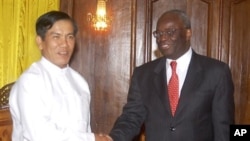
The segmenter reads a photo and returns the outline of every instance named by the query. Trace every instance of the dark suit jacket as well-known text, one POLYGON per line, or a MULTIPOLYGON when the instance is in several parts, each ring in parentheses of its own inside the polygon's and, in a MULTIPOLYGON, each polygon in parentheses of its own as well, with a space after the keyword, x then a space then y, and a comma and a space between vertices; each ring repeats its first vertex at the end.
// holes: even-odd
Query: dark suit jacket
POLYGON ((167 92, 166 71, 166 58, 161 58, 145 64, 135 69, 132 78, 129 90, 127 102, 123 109, 123 112, 116 122, 110 134, 114 141, 130 141, 133 137, 139 133, 142 124, 144 123, 145 127, 145 131, 146 141, 229 141, 229 125, 234 123, 234 98, 233 94, 234 88, 229 67, 224 63, 214 59, 199 55, 194 52, 193 53, 186 77, 185 81, 182 88, 178 106, 174 118, 171 114, 169 101, 167 92))

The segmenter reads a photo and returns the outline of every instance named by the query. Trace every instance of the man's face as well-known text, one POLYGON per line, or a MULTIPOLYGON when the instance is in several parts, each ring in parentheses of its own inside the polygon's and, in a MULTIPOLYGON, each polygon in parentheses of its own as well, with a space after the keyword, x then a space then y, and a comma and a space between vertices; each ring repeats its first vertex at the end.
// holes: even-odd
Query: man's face
POLYGON ((60 20, 56 22, 55 22, 53 26, 46 32, 44 40, 39 36, 38 35, 36 40, 40 50, 41 50, 43 56, 48 60, 59 67, 62 68, 66 67, 69 62, 74 49, 75 43, 75 36, 73 33, 73 27, 72 23, 68 20, 60 20))
POLYGON ((190 45, 189 40, 190 42, 191 33, 191 29, 186 29, 183 23, 179 17, 177 15, 173 14, 167 14, 158 21, 157 25, 157 29, 154 33, 155 35, 159 35, 156 37, 156 41, 159 49, 164 56, 170 59, 174 59, 175 60, 179 58, 181 56, 189 49, 190 45))

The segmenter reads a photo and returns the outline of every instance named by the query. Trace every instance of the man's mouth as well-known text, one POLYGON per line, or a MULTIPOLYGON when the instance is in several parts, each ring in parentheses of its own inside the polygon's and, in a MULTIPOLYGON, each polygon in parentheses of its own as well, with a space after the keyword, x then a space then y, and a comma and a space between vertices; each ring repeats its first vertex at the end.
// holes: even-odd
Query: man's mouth
POLYGON ((57 53, 60 55, 67 55, 69 53, 65 51, 61 51, 57 53))
POLYGON ((161 47, 163 49, 167 49, 171 47, 169 44, 162 44, 161 47))

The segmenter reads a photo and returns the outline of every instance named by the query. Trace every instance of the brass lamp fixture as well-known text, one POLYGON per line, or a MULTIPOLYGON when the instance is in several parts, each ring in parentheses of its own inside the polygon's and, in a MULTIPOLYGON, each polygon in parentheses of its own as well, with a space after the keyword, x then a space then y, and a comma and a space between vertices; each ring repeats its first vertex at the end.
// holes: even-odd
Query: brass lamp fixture
POLYGON ((110 20, 107 16, 106 3, 108 0, 98 0, 97 3, 96 15, 94 15, 90 13, 87 14, 87 18, 88 22, 90 22, 92 26, 93 26, 95 30, 102 31, 108 30, 107 29, 110 25, 110 20))

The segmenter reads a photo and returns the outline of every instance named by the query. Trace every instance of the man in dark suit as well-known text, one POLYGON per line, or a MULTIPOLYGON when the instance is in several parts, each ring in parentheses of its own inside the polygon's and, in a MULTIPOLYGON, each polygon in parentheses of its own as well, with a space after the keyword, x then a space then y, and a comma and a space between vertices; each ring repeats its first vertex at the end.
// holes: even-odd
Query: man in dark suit
POLYGON ((164 56, 138 67, 134 70, 128 95, 127 103, 124 107, 121 115, 115 123, 110 135, 114 141, 129 141, 140 132, 143 123, 145 126, 145 135, 146 141, 229 141, 229 125, 234 123, 234 88, 230 70, 228 65, 220 61, 214 59, 199 55, 192 50, 190 42, 191 34, 191 26, 190 21, 185 12, 178 10, 172 10, 164 13, 159 19, 157 23, 157 28, 154 34, 159 49, 164 56), (174 90, 177 95, 177 106, 171 106, 170 101, 172 101, 171 96, 170 84, 172 73, 174 74, 174 70, 169 63, 173 61, 177 62, 176 72, 177 74, 176 78, 177 86, 174 90))

